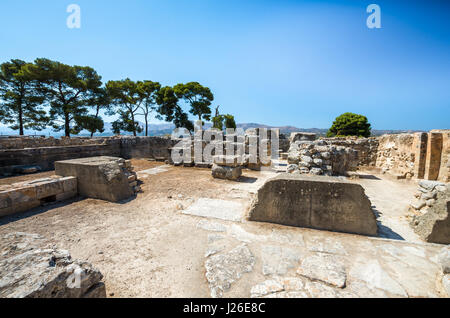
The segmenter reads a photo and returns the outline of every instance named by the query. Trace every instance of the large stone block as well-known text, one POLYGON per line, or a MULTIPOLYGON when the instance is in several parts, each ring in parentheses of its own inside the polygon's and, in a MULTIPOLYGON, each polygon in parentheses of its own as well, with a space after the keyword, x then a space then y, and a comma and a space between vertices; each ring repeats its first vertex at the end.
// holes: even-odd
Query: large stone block
POLYGON ((444 187, 443 191, 437 191, 434 203, 428 208, 428 212, 422 215, 414 217, 414 218, 411 224, 415 232, 421 236, 425 241, 435 243, 446 244, 450 244, 450 183, 444 186, 436 182, 422 181, 420 186, 428 186, 431 192, 436 187, 444 187))
POLYGON ((125 160, 115 157, 91 157, 86 158, 55 162, 55 174, 62 176, 73 176, 77 177, 77 185, 79 194, 87 197, 116 202, 126 199, 134 195, 134 190, 129 186, 128 177, 125 172, 125 168, 121 168, 124 164, 125 160))
POLYGON ((283 174, 267 181, 259 190, 257 196, 252 205, 248 218, 253 221, 270 222, 285 225, 368 235, 376 235, 378 230, 375 216, 371 208, 371 204, 360 185, 344 181, 336 178, 320 176, 304 176, 296 174, 283 174))
POLYGON ((105 285, 102 281, 103 275, 89 263, 72 259, 68 251, 55 249, 45 244, 43 238, 36 234, 32 234, 15 232, 1 237, 0 242, 0 249, 3 253, 0 262, 0 298, 91 298, 106 297, 105 285))
POLYGON ((237 180, 242 174, 242 169, 240 166, 236 167, 220 166, 216 164, 213 164, 212 171, 212 176, 215 178, 233 180, 237 180))

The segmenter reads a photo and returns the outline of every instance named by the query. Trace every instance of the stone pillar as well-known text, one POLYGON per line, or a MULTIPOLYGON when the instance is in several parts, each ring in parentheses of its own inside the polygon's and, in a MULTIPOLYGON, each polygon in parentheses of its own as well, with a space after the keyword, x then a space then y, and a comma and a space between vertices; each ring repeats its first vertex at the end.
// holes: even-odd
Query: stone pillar
POLYGON ((441 163, 441 156, 442 152, 443 140, 442 133, 436 132, 430 132, 428 135, 427 149, 425 169, 425 174, 424 178, 427 180, 437 180, 439 176, 439 171, 441 163))
POLYGON ((415 155, 414 170, 414 177, 418 179, 423 179, 425 175, 425 170, 427 150, 427 145, 428 137, 427 133, 416 133, 414 137, 413 150, 415 155))
MULTIPOLYGON (((441 130, 440 133, 442 133, 442 147, 441 162, 439 172, 438 180, 444 182, 450 182, 450 130, 441 130)), ((434 130, 431 132, 435 132, 434 130)))

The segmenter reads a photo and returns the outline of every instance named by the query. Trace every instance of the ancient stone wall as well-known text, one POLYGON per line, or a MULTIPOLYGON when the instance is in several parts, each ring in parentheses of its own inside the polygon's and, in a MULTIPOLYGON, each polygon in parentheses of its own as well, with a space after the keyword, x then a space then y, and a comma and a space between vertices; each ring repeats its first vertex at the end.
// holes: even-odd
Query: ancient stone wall
POLYGON ((73 197, 77 195, 77 179, 71 176, 65 177, 52 176, 54 177, 41 179, 9 185, 0 186, 0 217, 28 210, 48 203, 62 201, 73 197))
POLYGON ((91 138, 85 137, 74 137, 70 138, 64 137, 59 138, 49 137, 0 137, 0 150, 11 149, 39 148, 42 147, 52 147, 75 146, 86 145, 103 144, 107 140, 112 138, 106 137, 91 138))
POLYGON ((379 138, 379 143, 376 161, 376 166, 382 169, 383 172, 388 172, 392 174, 396 174, 410 178, 414 175, 414 165, 416 157, 416 154, 413 147, 414 143, 415 135, 411 134, 398 134, 394 135, 384 135, 379 138))
POLYGON ((0 139, 0 175, 6 175, 15 173, 19 166, 38 166, 41 171, 50 170, 54 169, 54 162, 57 161, 98 156, 107 156, 122 157, 127 159, 134 158, 162 158, 167 159, 169 156, 169 149, 172 144, 171 140, 167 138, 153 137, 113 137, 88 139, 80 138, 64 138, 60 139, 50 138, 24 138, 20 141, 21 138, 4 138, 0 139), (35 148, 23 148, 32 144, 35 148), (19 148, 10 149, 14 145, 19 148))
POLYGON ((343 137, 337 137, 333 138, 321 138, 327 145, 336 146, 350 148, 357 151, 358 166, 376 166, 377 152, 379 144, 378 139, 373 137, 369 138, 343 137))
POLYGON ((381 168, 383 172, 387 172, 400 178, 411 178, 431 180, 437 180, 446 182, 450 181, 450 130, 433 130, 428 133, 401 134, 391 135, 384 135, 378 138, 379 143, 376 160, 376 167, 381 168))

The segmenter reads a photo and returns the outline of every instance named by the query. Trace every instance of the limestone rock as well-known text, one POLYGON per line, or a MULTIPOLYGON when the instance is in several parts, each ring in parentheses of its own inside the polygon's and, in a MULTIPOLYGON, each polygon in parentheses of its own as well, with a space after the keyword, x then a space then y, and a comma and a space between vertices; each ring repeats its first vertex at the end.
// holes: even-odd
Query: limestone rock
POLYGON ((359 280, 366 283, 367 287, 371 288, 375 288, 383 290, 393 295, 399 296, 406 297, 408 296, 406 292, 402 286, 396 281, 382 268, 377 260, 366 260, 359 259, 355 263, 351 269, 349 275, 353 279, 359 280))
POLYGON ((441 252, 438 257, 439 262, 441 267, 444 274, 450 274, 450 246, 446 246, 448 247, 443 248, 441 252))
POLYGON ((306 177, 300 174, 282 174, 274 178, 267 180, 259 190, 249 212, 249 219, 253 221, 268 222, 285 225, 361 234, 376 235, 377 231, 376 218, 371 208, 371 204, 360 185, 329 177, 317 176, 306 177))
POLYGON ((296 250, 291 248, 283 247, 269 245, 262 248, 263 275, 283 275, 287 273, 289 269, 294 268, 297 264, 301 257, 301 253, 296 250))
POLYGON ((242 169, 239 165, 238 167, 220 166, 216 164, 214 164, 212 168, 212 176, 215 178, 233 180, 237 180, 242 174, 242 169))
POLYGON ((450 297, 450 274, 446 274, 448 275, 444 275, 442 279, 442 284, 444 289, 447 294, 448 297, 450 297))
POLYGON ((134 195, 134 191, 128 180, 129 172, 125 165, 125 160, 121 158, 103 156, 101 157, 92 157, 55 162, 55 171, 56 175, 65 176, 72 176, 77 177, 78 189, 79 194, 86 197, 99 199, 116 202, 129 198, 134 195))
MULTIPOLYGON (((422 237, 425 241, 430 242, 444 244, 450 244, 450 184, 446 184, 446 190, 442 192, 438 191, 435 201, 428 209, 426 213, 419 216, 415 216, 410 224, 418 235, 422 237)), ((437 183, 424 180, 428 182, 422 182, 422 188, 426 186, 429 191, 432 191, 437 183)))
POLYGON ((43 243, 42 238, 37 235, 17 232, 3 236, 0 245, 2 258, 0 262, 0 297, 13 298, 63 298, 106 297, 105 286, 101 281, 104 276, 89 263, 73 260, 67 251, 46 247, 43 243))
POLYGON ((228 291, 233 283, 241 278, 243 274, 248 273, 252 271, 255 263, 255 258, 247 245, 243 244, 226 253, 218 254, 209 257, 205 262, 206 276, 211 292, 211 296, 214 298, 222 297, 224 292, 228 291))
POLYGON ((299 169, 298 165, 294 164, 290 164, 290 166, 289 164, 286 170, 288 173, 292 173, 298 170, 299 170, 299 169))
POLYGON ((346 279, 346 271, 344 263, 342 259, 334 255, 326 254, 317 254, 306 258, 301 262, 301 266, 297 270, 297 274, 304 276, 312 280, 319 280, 334 286, 341 288, 345 287, 346 279))

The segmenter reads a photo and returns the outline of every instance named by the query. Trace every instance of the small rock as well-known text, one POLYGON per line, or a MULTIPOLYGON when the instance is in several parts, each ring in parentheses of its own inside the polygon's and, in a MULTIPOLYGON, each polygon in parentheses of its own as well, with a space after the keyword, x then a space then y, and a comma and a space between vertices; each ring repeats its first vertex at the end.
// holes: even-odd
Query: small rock
POLYGON ((320 168, 311 168, 310 171, 311 174, 317 175, 321 175, 323 174, 323 170, 320 168))
POLYGON ((292 173, 299 170, 299 169, 298 165, 294 164, 290 164, 290 166, 289 164, 286 170, 287 173, 292 173))

